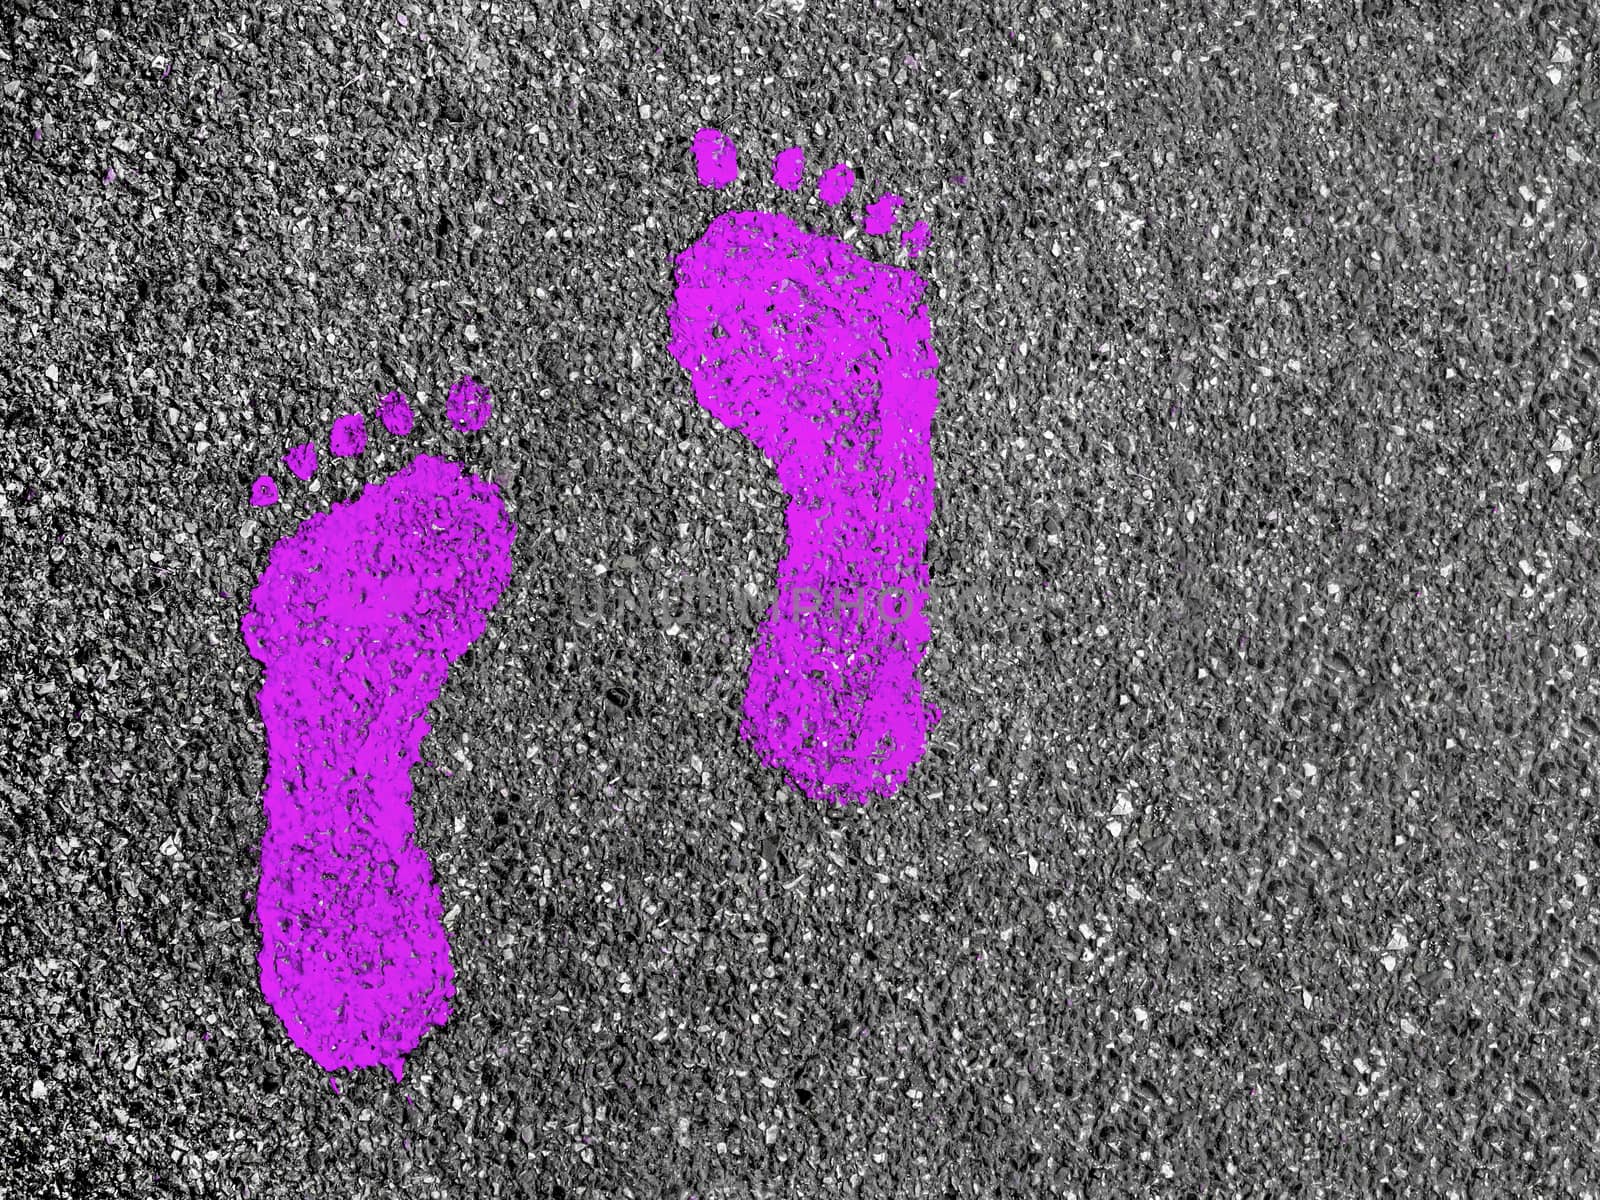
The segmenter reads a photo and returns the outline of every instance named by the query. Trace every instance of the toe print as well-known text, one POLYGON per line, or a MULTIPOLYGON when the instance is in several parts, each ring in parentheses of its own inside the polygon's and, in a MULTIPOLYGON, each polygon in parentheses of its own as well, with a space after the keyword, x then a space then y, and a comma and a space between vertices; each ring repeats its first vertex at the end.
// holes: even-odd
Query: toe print
POLYGON ((309 481, 317 470, 318 458, 315 442, 307 442, 293 447, 283 455, 283 460, 292 474, 303 482, 309 481))
POLYGON ((854 187, 855 181, 854 171, 847 164, 839 163, 825 171, 819 180, 818 193, 821 199, 830 207, 834 207, 844 201, 854 187))
POLYGON ((889 233, 895 222, 897 210, 905 203, 898 195, 888 194, 866 206, 864 226, 866 232, 871 235, 880 236, 889 233))
MULTIPOLYGON (((385 1065, 399 1078, 404 1060, 429 1027, 447 1021, 454 985, 440 894, 426 853, 413 840, 410 769, 430 728, 425 714, 446 682, 450 664, 478 639, 510 576, 514 532, 497 488, 448 461, 421 453, 389 478, 368 485, 358 498, 307 518, 273 546, 241 624, 245 645, 264 668, 258 703, 266 732, 268 765, 263 796, 266 818, 257 906, 263 941, 258 960, 263 992, 294 1042, 326 1070, 385 1065)), ((330 441, 334 454, 360 454, 366 429, 346 416, 336 422, 330 441)), ((398 392, 379 402, 380 419, 390 433, 411 428, 410 407, 398 392)), ((472 383, 473 411, 487 419, 488 390, 472 383)), ((316 461, 310 444, 293 450, 290 466, 316 461)), ((252 489, 252 498, 278 490, 268 475, 252 489)))
POLYGON ((270 506, 277 503, 279 496, 279 491, 275 480, 269 475, 264 474, 258 477, 253 483, 250 502, 252 506, 261 507, 270 506))
POLYGON ((918 220, 902 236, 902 244, 908 252, 909 257, 914 259, 920 256, 926 249, 929 233, 929 228, 926 222, 918 220))
MULTIPOLYGON (((930 634, 924 611, 929 580, 923 557, 935 489, 929 437, 938 396, 924 281, 911 271, 869 260, 841 241, 809 232, 778 213, 739 211, 723 214, 677 260, 670 351, 690 377, 697 401, 722 423, 747 435, 773 463, 787 497, 787 549, 778 569, 778 597, 756 634, 742 730, 767 765, 784 769, 808 795, 846 804, 894 793, 923 753, 930 710, 924 707, 915 673, 930 634)), ((699 179, 708 186, 725 187, 732 176, 707 173, 701 147, 723 164, 735 161, 731 140, 704 129, 695 141, 699 179)), ((829 206, 841 203, 855 184, 854 172, 843 163, 823 173, 818 193, 829 206)), ((880 236, 892 231, 902 199, 888 194, 867 206, 866 230, 880 236)), ((804 172, 804 153, 792 148, 773 159, 774 182, 787 191, 804 172)))
POLYGON ((366 445, 366 434, 364 418, 359 412, 341 416, 334 421, 330 438, 330 449, 335 457, 351 457, 358 456, 364 452, 366 445))
POLYGON ((737 150, 731 138, 717 130, 702 128, 697 133, 693 143, 698 177, 701 185, 721 190, 737 178, 737 150))
POLYGON ((490 392, 482 383, 470 376, 463 376, 452 388, 447 398, 447 415, 452 425, 458 430, 473 432, 481 429, 490 418, 492 407, 490 392))
POLYGON ((388 433, 397 437, 404 437, 410 434, 414 426, 414 414, 405 395, 398 391, 392 391, 379 400, 378 413, 380 422, 388 433))
POLYGON ((773 166, 773 180, 776 186, 787 191, 793 192, 798 190, 803 181, 805 169, 805 155, 802 147, 791 147, 775 156, 773 166))

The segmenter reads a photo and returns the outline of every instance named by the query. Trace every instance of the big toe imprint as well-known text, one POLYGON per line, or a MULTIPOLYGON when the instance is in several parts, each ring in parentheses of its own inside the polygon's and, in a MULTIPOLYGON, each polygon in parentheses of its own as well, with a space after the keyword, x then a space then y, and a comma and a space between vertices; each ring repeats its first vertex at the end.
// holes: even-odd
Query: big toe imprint
MULTIPOLYGON (((778 569, 778 598, 757 632, 742 730, 768 765, 784 768, 808 795, 846 803, 894 793, 923 752, 928 715, 914 674, 929 636, 924 610, 929 578, 923 558, 935 487, 929 438, 938 396, 924 281, 912 271, 868 260, 839 240, 808 232, 780 213, 742 211, 723 214, 677 260, 677 287, 670 314, 672 355, 689 374, 698 402, 727 426, 745 433, 772 462, 788 498, 786 554, 778 569)), ((869 232, 887 233, 900 198, 884 197, 867 209, 869 232)), ((727 185, 732 144, 702 139, 721 152, 717 171, 700 170, 709 187, 727 185)), ((797 152, 789 149, 773 161, 780 187, 798 186, 797 152)), ((819 191, 834 204, 849 190, 837 169, 825 174, 819 191)))
POLYGON ((414 842, 410 774, 428 730, 427 708, 446 681, 449 665, 478 638, 511 573, 512 527, 495 486, 438 457, 420 456, 352 501, 308 518, 273 547, 241 626, 248 649, 265 667, 259 702, 267 736, 266 827, 258 905, 263 938, 259 961, 263 991, 294 1042, 326 1070, 386 1064, 399 1078, 404 1058, 430 1026, 445 1023, 455 989, 439 894, 427 856, 414 842))

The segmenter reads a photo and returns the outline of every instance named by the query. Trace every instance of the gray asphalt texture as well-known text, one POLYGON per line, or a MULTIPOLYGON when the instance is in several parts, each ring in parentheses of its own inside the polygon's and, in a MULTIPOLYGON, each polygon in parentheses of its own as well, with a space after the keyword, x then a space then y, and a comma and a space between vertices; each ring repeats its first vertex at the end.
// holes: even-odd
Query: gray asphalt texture
POLYGON ((1600 1188, 1596 783, 1599 482, 1596 5, 1223 5, 1150 13, 1095 3, 669 4, 199 5, 1 1, 0 50, 0 1196, 419 1197, 1594 1196, 1600 1188), (785 789, 736 735, 752 621, 720 610, 666 615, 682 577, 767 586, 781 550, 781 490, 755 450, 699 409, 665 346, 672 257, 727 207, 779 208, 838 235, 860 218, 772 192, 762 164, 798 142, 815 170, 841 157, 934 226, 925 260, 943 381, 936 425, 935 636, 922 675, 945 720, 905 790, 864 810, 830 811, 785 789), (403 1084, 371 1070, 330 1083, 286 1038, 257 988, 254 912, 264 747, 238 618, 274 539, 421 448, 495 478, 520 524, 516 575, 483 640, 453 669, 417 779, 418 838, 432 855, 456 949, 457 1015, 412 1054, 403 1084), (247 487, 281 452, 394 386, 419 401, 409 450, 374 428, 373 448, 252 512, 247 487), (695 186, 688 142, 702 123, 738 139, 747 179, 720 196, 695 186), (447 430, 442 394, 463 370, 493 387, 498 413, 481 436, 447 430))

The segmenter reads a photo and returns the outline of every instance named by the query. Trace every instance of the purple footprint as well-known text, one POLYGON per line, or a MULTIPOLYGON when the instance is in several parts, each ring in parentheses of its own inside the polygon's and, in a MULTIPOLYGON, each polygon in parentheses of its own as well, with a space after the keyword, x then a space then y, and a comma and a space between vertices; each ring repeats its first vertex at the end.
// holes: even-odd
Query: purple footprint
MULTIPOLYGON (((258 701, 266 732, 265 829, 257 907, 263 941, 258 959, 262 991, 294 1042, 325 1070, 385 1065, 399 1078, 405 1058, 431 1026, 446 1022, 455 988, 440 894, 427 855, 414 841, 410 773, 431 726, 425 717, 453 662, 477 639, 510 577, 514 531, 496 487, 451 462, 423 454, 353 500, 307 518, 274 545, 241 624, 245 645, 264 668, 258 701)), ((394 392, 384 400, 385 428, 411 428, 405 399, 394 392)), ((347 434, 343 448, 360 454, 347 434)))
MULTIPOLYGON (((778 568, 777 597, 756 634, 741 731, 767 766, 783 769, 808 796, 842 804, 894 794, 923 754, 930 715, 915 674, 931 632, 924 613, 929 581, 924 554, 935 489, 929 434, 938 398, 925 281, 909 270, 868 260, 842 241, 807 232, 784 215, 740 210, 723 214, 676 260, 677 288, 669 313, 672 354, 690 377, 697 401, 723 424, 748 436, 774 465, 787 497, 787 550, 778 568)), ((700 181, 720 189, 736 176, 736 149, 726 135, 703 129, 694 142, 700 181)), ((823 173, 818 192, 829 207, 842 202, 855 184, 854 173, 843 163, 823 173)), ((786 191, 800 186, 804 153, 793 147, 773 159, 775 182, 786 191)), ((901 198, 887 195, 867 207, 867 232, 880 236, 892 230, 901 198)), ((925 247, 928 226, 918 221, 901 239, 912 258, 925 247)))

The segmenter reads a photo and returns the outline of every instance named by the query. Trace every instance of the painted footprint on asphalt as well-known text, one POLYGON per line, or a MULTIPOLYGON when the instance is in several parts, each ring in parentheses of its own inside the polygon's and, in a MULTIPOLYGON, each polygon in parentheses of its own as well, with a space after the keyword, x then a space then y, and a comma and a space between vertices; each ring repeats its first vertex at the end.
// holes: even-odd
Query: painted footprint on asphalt
MULTIPOLYGON (((266 731, 265 828, 257 906, 263 939, 258 959, 262 991, 294 1042, 325 1070, 386 1065, 399 1079, 404 1059, 431 1026, 446 1023, 455 986, 440 897, 428 857, 413 839, 411 768, 430 729, 427 713, 453 662, 478 638, 511 574, 514 531, 495 486, 438 457, 422 454, 354 499, 308 517, 273 546, 241 624, 245 645, 264 668, 258 703, 266 731)), ((491 415, 488 389, 466 377, 451 391, 447 413, 458 430, 476 431, 491 415)), ((365 417, 353 412, 334 421, 328 447, 337 458, 361 455, 368 441, 365 417)), ((411 432, 413 415, 405 396, 393 392, 378 404, 378 420, 392 437, 411 432)), ((317 470, 317 447, 306 442, 283 456, 291 474, 305 481, 317 470)), ((255 481, 250 502, 262 508, 279 500, 277 481, 265 474, 255 481)))
MULTIPOLYGON (((783 769, 808 796, 842 804, 894 794, 925 751, 925 731, 936 710, 924 705, 915 672, 931 632, 924 612, 929 580, 924 554, 935 486, 929 435, 938 397, 925 282, 911 270, 868 260, 843 241, 809 232, 778 212, 732 211, 719 216, 676 261, 677 290, 669 312, 672 355, 689 375, 697 401, 723 424, 746 435, 773 464, 787 498, 787 549, 777 571, 777 597, 756 634, 741 731, 767 766, 783 769)), ((700 129, 693 146, 700 184, 720 190, 738 178, 737 147, 718 130, 700 129)), ((891 233, 903 200, 891 193, 865 205, 864 231, 878 238, 891 233)), ((773 182, 782 190, 797 191, 806 175, 803 149, 794 146, 772 159, 773 182)), ((852 169, 841 163, 820 174, 817 193, 830 208, 844 202, 855 185, 852 169)), ((900 238, 913 259, 925 248, 929 227, 917 221, 900 238)))

